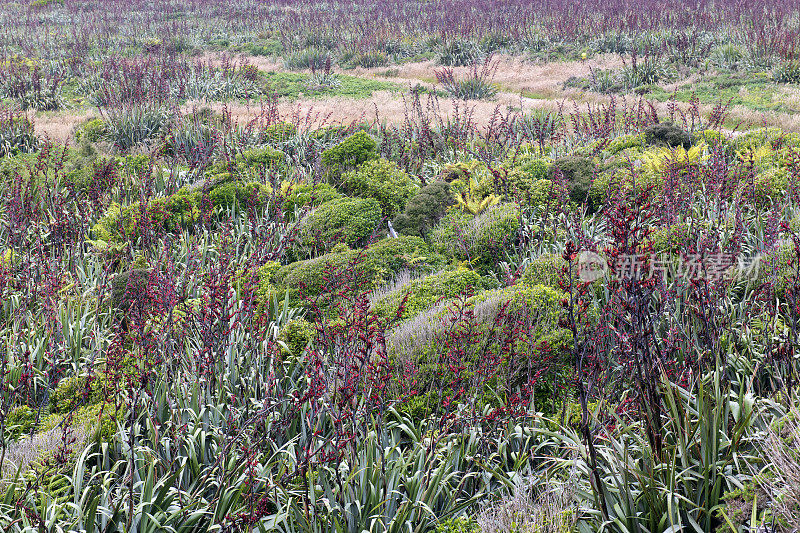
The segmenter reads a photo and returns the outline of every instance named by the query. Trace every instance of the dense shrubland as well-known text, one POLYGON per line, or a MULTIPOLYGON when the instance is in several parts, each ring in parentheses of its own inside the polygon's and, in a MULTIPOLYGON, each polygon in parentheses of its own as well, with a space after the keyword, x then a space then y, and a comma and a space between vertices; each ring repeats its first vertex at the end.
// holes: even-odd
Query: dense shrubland
POLYGON ((131 155, 83 137, 75 148, 20 140, 2 160, 4 248, 0 265, 3 294, 2 520, 13 530, 44 528, 100 530, 385 530, 494 531, 514 522, 527 531, 617 531, 732 530, 764 523, 788 531, 796 517, 794 439, 800 249, 796 136, 773 128, 732 135, 696 114, 658 117, 642 103, 609 113, 589 109, 555 119, 562 131, 543 146, 521 126, 526 116, 507 116, 490 131, 463 123, 443 123, 417 107, 404 129, 378 123, 305 129, 269 113, 244 128, 209 112, 173 116, 148 150, 131 155), (183 123, 207 123, 214 144, 177 152, 165 150, 183 123), (581 252, 592 252, 610 266, 605 276, 585 282, 581 252))
POLYGON ((467 106, 443 116, 436 91, 410 90, 402 122, 363 119, 339 125, 315 114, 281 113, 277 94, 302 88, 325 95, 350 83, 330 65, 372 68, 430 56, 442 65, 437 77, 458 98, 493 97, 493 52, 574 58, 601 52, 624 54, 624 69, 573 82, 607 94, 656 84, 709 66, 731 72, 773 72, 774 83, 794 83, 796 30, 787 2, 700 2, 692 12, 672 3, 638 2, 623 19, 619 2, 507 2, 502 5, 422 2, 225 4, 95 6, 67 0, 4 8, 0 90, 0 526, 9 531, 552 532, 793 531, 800 519, 798 352, 800 337, 800 136, 778 128, 731 128, 728 104, 659 107, 644 98, 613 97, 599 105, 561 104, 550 110, 496 110, 486 124, 478 126, 467 106), (35 133, 34 118, 85 100, 98 109, 62 145, 35 133), (292 90, 246 61, 191 56, 204 46, 284 58, 292 90), (251 119, 238 119, 221 100, 260 101, 251 119), (88 28, 85 36, 65 32, 68 12, 88 28), (27 34, 9 20, 23 12, 27 34))

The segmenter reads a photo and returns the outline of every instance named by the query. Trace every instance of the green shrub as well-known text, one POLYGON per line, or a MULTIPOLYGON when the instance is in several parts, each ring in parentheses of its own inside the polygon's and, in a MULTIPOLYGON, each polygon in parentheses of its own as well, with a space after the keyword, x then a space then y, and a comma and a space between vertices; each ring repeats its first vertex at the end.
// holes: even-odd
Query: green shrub
POLYGON ((595 176, 598 172, 598 168, 593 159, 585 157, 575 156, 567 156, 554 161, 552 165, 548 170, 548 175, 551 181, 554 181, 559 170, 568 184, 570 200, 579 203, 586 201, 595 176))
POLYGON ((322 156, 322 161, 329 175, 332 179, 337 180, 344 173, 355 169, 364 162, 379 158, 376 152, 377 145, 375 141, 370 135, 363 131, 358 131, 334 146, 323 151, 322 156))
POLYGON ((247 150, 239 154, 230 162, 220 161, 211 166, 207 172, 208 179, 214 181, 216 176, 225 175, 232 179, 244 181, 264 181, 265 177, 271 174, 284 174, 288 169, 285 153, 266 145, 266 147, 247 150))
MULTIPOLYGON (((237 156, 236 160, 237 170, 242 173, 249 171, 255 171, 261 174, 267 171, 275 173, 283 172, 287 171, 286 156, 283 152, 268 146, 262 148, 246 150, 237 156)), ((278 132, 272 132, 272 134, 277 136, 278 132)))
POLYGON ((102 119, 96 118, 87 121, 78 127, 75 132, 76 141, 81 142, 85 140, 92 143, 98 142, 104 139, 106 135, 106 128, 105 123, 102 119))
POLYGON ((482 281, 478 274, 472 270, 462 267, 455 270, 445 271, 414 280, 390 292, 373 303, 374 309, 376 313, 386 318, 394 318, 403 299, 407 297, 400 319, 406 319, 430 308, 440 300, 453 298, 464 293, 469 289, 479 289, 482 281))
POLYGON ((274 146, 283 143, 296 136, 297 132, 297 128, 295 124, 284 122, 280 122, 268 126, 260 131, 259 136, 261 141, 274 146))
POLYGON ((302 223, 300 233, 300 243, 304 248, 315 251, 329 251, 336 243, 343 242, 350 246, 362 243, 375 231, 381 220, 381 207, 377 200, 370 198, 365 199, 343 197, 324 203, 307 214, 302 223))
POLYGON ((445 181, 435 181, 421 188, 418 193, 409 199, 403 212, 397 215, 393 222, 394 228, 402 235, 411 235, 425 238, 438 221, 446 214, 448 208, 456 203, 450 193, 449 186, 445 181))
POLYGON ((111 298, 113 308, 122 311, 126 311, 134 305, 143 305, 149 302, 148 288, 150 277, 150 270, 145 268, 135 268, 119 274, 112 278, 111 285, 111 298))
POLYGON ((676 147, 681 146, 687 149, 691 146, 691 135, 686 131, 674 124, 669 122, 654 124, 646 128, 644 132, 646 143, 650 145, 654 145, 672 147, 676 147))
MULTIPOLYGON (((134 242, 141 234, 140 227, 145 223, 152 226, 155 230, 174 233, 182 228, 189 228, 200 219, 200 208, 203 196, 203 191, 187 188, 182 188, 171 196, 153 199, 148 202, 144 210, 139 202, 123 207, 113 203, 92 228, 93 237, 96 241, 108 244, 129 241, 134 242)), ((206 189, 212 208, 222 207, 230 208, 236 205, 259 206, 267 206, 271 193, 271 187, 258 182, 248 182, 234 181, 229 174, 221 174, 212 178, 206 189)))
POLYGON ((29 434, 36 420, 36 413, 30 407, 23 405, 12 409, 8 414, 5 420, 5 425, 10 434, 11 438, 15 439, 22 435, 29 434))
MULTIPOLYGON (((534 345, 547 348, 554 356, 554 364, 547 379, 540 380, 536 387, 537 408, 550 410, 548 404, 553 393, 557 392, 557 382, 565 383, 569 366, 566 357, 572 342, 570 331, 558 327, 562 312, 560 302, 565 295, 551 287, 516 285, 511 287, 481 292, 467 301, 466 305, 473 310, 480 341, 464 348, 456 365, 463 368, 458 371, 463 376, 473 373, 484 350, 497 350, 500 346, 490 344, 496 340, 490 334, 501 310, 513 321, 521 321, 527 325, 512 341, 511 350, 521 356, 510 365, 498 368, 498 376, 483 384, 484 388, 467 391, 467 396, 475 399, 479 406, 495 403, 497 396, 507 393, 526 379, 530 367, 539 363, 537 350, 531 349, 534 345)), ((448 377, 452 372, 451 360, 443 360, 443 344, 447 335, 450 310, 437 306, 419 317, 400 324, 388 339, 390 357, 399 364, 413 362, 418 370, 414 377, 417 395, 401 406, 402 410, 416 417, 428 416, 434 411, 442 397, 452 392, 447 390, 448 377)))
POLYGON ((103 400, 103 385, 107 380, 101 375, 92 380, 91 384, 87 388, 87 378, 83 376, 75 376, 61 380, 55 389, 51 392, 49 400, 50 412, 55 413, 66 413, 80 405, 87 404, 95 404, 103 400))
POLYGON ((777 83, 791 83, 793 84, 800 83, 800 61, 795 60, 783 61, 775 67, 772 74, 773 80, 777 83))
POLYGON ((687 223, 681 223, 657 229, 651 234, 649 238, 652 243, 654 253, 659 254, 667 253, 668 254, 680 254, 688 242, 689 238, 689 229, 687 223))
POLYGON ((606 148, 607 151, 613 154, 617 154, 627 149, 634 148, 641 148, 645 146, 646 142, 646 134, 631 134, 617 137, 611 140, 606 148))
POLYGON ((396 163, 381 159, 364 162, 357 170, 345 173, 342 180, 343 186, 348 193, 366 198, 374 198, 378 200, 384 217, 392 217, 404 208, 409 198, 413 195, 417 188, 412 182, 408 174, 398 167, 396 163))
POLYGON ((302 182, 291 186, 291 187, 283 202, 283 209, 288 213, 293 213, 299 208, 306 206, 316 207, 330 201, 341 198, 341 194, 333 187, 326 183, 313 184, 302 182))
POLYGON ((516 239, 519 226, 519 207, 513 204, 498 204, 488 208, 477 216, 473 216, 462 211, 453 211, 443 218, 431 232, 430 236, 432 244, 437 251, 457 259, 470 261, 475 268, 487 268, 493 266, 501 257, 506 248, 516 239))
POLYGON ((530 286, 542 285, 557 289, 560 287, 560 280, 562 276, 562 271, 566 265, 566 261, 559 254, 545 254, 531 261, 526 267, 520 279, 520 283, 530 286))
POLYGON ((279 333, 278 340, 284 344, 281 350, 293 355, 299 355, 304 351, 314 338, 316 334, 315 326, 311 323, 301 318, 290 320, 279 333))
MULTIPOLYGON (((290 299, 296 303, 302 303, 298 296, 308 297, 327 295, 329 290, 337 290, 341 288, 333 280, 335 273, 353 266, 351 283, 362 284, 362 288, 371 289, 386 283, 402 270, 414 270, 423 272, 441 264, 436 256, 431 254, 429 248, 422 239, 415 237, 401 237, 396 239, 384 239, 363 250, 349 250, 343 245, 327 254, 308 260, 295 262, 280 268, 273 275, 270 283, 274 289, 267 287, 278 295, 290 290, 290 299)), ((333 302, 326 296, 321 303, 325 307, 333 302)))
POLYGON ((474 518, 458 517, 460 518, 451 518, 443 521, 438 524, 435 531, 437 533, 481 533, 477 523, 474 518))
POLYGON ((238 205, 243 206, 264 205, 271 194, 271 187, 258 182, 254 182, 244 183, 236 181, 228 181, 215 186, 209 193, 209 197, 214 207, 221 207, 230 208, 238 205))

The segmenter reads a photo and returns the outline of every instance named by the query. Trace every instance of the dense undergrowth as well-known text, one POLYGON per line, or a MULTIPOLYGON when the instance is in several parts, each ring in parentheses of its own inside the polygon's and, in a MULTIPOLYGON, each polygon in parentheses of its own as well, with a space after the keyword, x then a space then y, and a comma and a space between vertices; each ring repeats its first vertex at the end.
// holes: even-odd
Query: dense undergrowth
POLYGON ((403 127, 370 122, 307 128, 268 109, 247 125, 206 110, 177 116, 133 153, 121 152, 82 128, 74 148, 20 138, 3 159, 2 339, 2 519, 9 530, 163 531, 247 530, 324 531, 677 531, 738 531, 757 522, 788 529, 797 515, 792 471, 777 464, 793 460, 800 253, 796 135, 769 128, 732 136, 719 128, 725 108, 711 122, 695 114, 661 117, 644 103, 551 117, 560 126, 542 139, 525 116, 507 115, 491 130, 429 114, 419 94, 403 127), (206 143, 185 133, 206 130, 206 143))
POLYGON ((769 76, 772 89, 796 82, 795 32, 789 2, 700 2, 693 10, 641 1, 621 20, 620 2, 507 2, 501 7, 475 3, 472 10, 393 2, 336 4, 266 2, 259 4, 116 5, 66 1, 5 4, 0 44, 0 302, 0 524, 4 531, 209 531, 513 533, 624 532, 792 532, 800 521, 798 358, 800 337, 800 135, 775 128, 731 129, 729 95, 703 110, 704 95, 674 93, 664 112, 653 101, 613 96, 630 91, 665 96, 658 84, 716 69, 716 83, 769 76), (602 104, 563 103, 535 111, 498 110, 481 126, 464 100, 495 95, 493 52, 580 59, 597 52, 619 53, 627 61, 619 72, 598 72, 569 84, 612 95, 602 104), (442 113, 438 93, 417 87, 405 94, 405 116, 398 122, 361 119, 340 125, 312 112, 281 114, 278 97, 356 95, 396 86, 344 75, 330 66, 374 68, 431 57, 441 65, 435 77, 456 100, 449 115, 442 113), (36 115, 89 105, 97 109, 62 145, 35 133, 36 115), (278 58, 296 73, 262 72, 248 61, 193 54, 209 47, 278 58), (242 120, 223 101, 247 101, 259 109, 242 120), (457 78, 458 66, 471 66, 471 77, 457 78), (66 32, 73 20, 88 32, 66 32), (378 12, 381 23, 359 23, 378 12))

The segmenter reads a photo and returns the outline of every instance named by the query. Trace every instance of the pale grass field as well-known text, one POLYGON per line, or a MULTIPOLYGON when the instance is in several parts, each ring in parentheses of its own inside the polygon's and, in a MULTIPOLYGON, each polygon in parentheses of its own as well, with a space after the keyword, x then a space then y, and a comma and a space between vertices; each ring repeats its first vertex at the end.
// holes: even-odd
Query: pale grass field
MULTIPOLYGON (((553 110, 561 106, 567 112, 574 112, 576 103, 582 112, 588 106, 609 103, 609 96, 562 87, 571 76, 587 76, 592 68, 612 69, 621 68, 623 63, 619 56, 608 54, 586 60, 543 63, 505 55, 496 55, 497 68, 494 79, 500 90, 493 101, 456 102, 441 98, 436 109, 430 112, 443 118, 466 112, 478 127, 486 127, 498 111, 502 113, 543 108, 553 110)), ((408 92, 378 91, 367 98, 328 97, 324 98, 301 97, 293 101, 278 102, 278 110, 282 116, 300 123, 301 127, 312 128, 324 124, 350 123, 355 121, 382 122, 392 124, 402 123, 408 114, 408 92)), ((758 112, 741 105, 730 108, 730 119, 743 127, 777 126, 789 131, 800 131, 800 89, 783 87, 776 97, 793 112, 758 112)), ((357 68, 338 72, 352 76, 391 82, 410 88, 417 85, 429 88, 435 87, 435 70, 441 67, 431 60, 378 68, 357 68)), ((99 115, 96 110, 69 110, 58 114, 40 113, 34 117, 37 134, 61 143, 70 142, 75 127, 82 122, 99 115)), ((194 107, 228 108, 235 120, 246 122, 258 116, 261 108, 259 104, 244 104, 236 102, 206 104, 191 101, 183 107, 186 111, 194 107)), ((263 71, 284 71, 282 63, 273 59, 255 56, 238 56, 237 60, 247 61, 263 71)), ((220 54, 205 54, 201 59, 217 64, 222 60, 220 54)), ((655 106, 662 115, 668 113, 669 103, 655 102, 655 106)), ((709 114, 715 106, 703 104, 699 107, 702 113, 709 114)), ((467 74, 468 67, 455 67, 457 75, 467 74)), ((690 104, 677 102, 677 109, 688 110, 690 104)), ((625 98, 630 104, 639 97, 632 95, 625 98)))

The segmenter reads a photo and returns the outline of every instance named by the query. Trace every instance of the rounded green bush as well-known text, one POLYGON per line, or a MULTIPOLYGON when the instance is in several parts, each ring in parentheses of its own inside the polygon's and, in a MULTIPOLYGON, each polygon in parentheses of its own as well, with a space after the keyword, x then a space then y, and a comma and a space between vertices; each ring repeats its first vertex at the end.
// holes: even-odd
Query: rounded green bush
POLYGON ((334 146, 323 151, 321 158, 330 178, 336 180, 344 173, 355 169, 362 164, 368 161, 379 158, 376 152, 377 145, 374 139, 367 133, 363 131, 358 131, 334 146))
POLYGON ((687 149, 691 146, 691 135, 686 131, 674 124, 669 122, 654 124, 646 128, 644 132, 646 143, 650 145, 655 145, 671 147, 682 146, 687 149))
POLYGON ((364 163, 356 170, 344 174, 342 181, 343 186, 348 193, 366 198, 374 198, 379 201, 384 217, 392 217, 404 208, 408 200, 417 190, 408 174, 398 167, 396 163, 381 159, 375 159, 364 163))
POLYGON ((278 340, 283 343, 282 352, 286 352, 291 355, 300 355, 308 346, 316 335, 316 330, 313 324, 302 318, 290 320, 279 333, 278 340))
POLYGON ((135 268, 119 274, 112 278, 111 285, 112 289, 111 294, 112 305, 114 309, 125 311, 129 309, 135 304, 141 304, 149 301, 149 297, 147 293, 148 289, 150 274, 150 270, 143 268, 135 268))
POLYGON ((561 255, 555 254, 545 254, 531 261, 526 267, 520 279, 520 283, 530 286, 540 285, 558 289, 559 288, 563 270, 566 266, 566 262, 561 255))
POLYGON ((341 194, 332 186, 326 183, 319 183, 315 184, 302 182, 292 186, 285 198, 283 204, 284 211, 288 213, 293 213, 299 208, 307 206, 316 207, 330 201, 341 198, 341 194))
POLYGON ((453 211, 443 218, 431 232, 430 239, 435 249, 439 252, 456 259, 470 261, 475 268, 485 268, 493 266, 502 256, 502 252, 516 239, 519 226, 519 207, 514 204, 498 204, 488 208, 476 216, 459 211, 453 211))
POLYGON ((409 235, 426 237, 438 221, 446 214, 448 208, 456 203, 450 193, 449 186, 445 181, 435 181, 421 188, 418 193, 409 199, 403 212, 397 215, 393 222, 394 228, 402 235, 409 235))
POLYGON ((573 156, 567 156, 554 161, 553 165, 548 170, 548 176, 551 181, 555 181, 557 172, 560 171, 565 180, 567 181, 569 189, 569 196, 572 201, 580 203, 586 200, 595 177, 598 172, 598 168, 593 159, 587 157, 573 156))
MULTIPOLYGON (((298 304, 304 303, 299 297, 314 297, 338 290, 340 286, 332 280, 347 270, 348 274, 348 282, 368 290, 384 284, 402 270, 424 272, 442 264, 422 239, 417 237, 404 236, 396 239, 383 239, 362 250, 348 250, 344 245, 327 254, 312 259, 296 262, 286 265, 275 271, 271 282, 276 293, 281 294, 288 290, 292 301, 298 304)), ((320 303, 323 307, 332 304, 333 300, 327 297, 320 303)))
POLYGON ((310 212, 302 221, 300 232, 300 244, 304 248, 311 251, 328 251, 336 244, 342 242, 350 246, 362 243, 375 231, 381 220, 381 208, 378 201, 370 198, 365 199, 342 197, 322 204, 310 212))
POLYGON ((5 425, 8 431, 10 429, 11 438, 14 439, 22 435, 29 434, 36 420, 36 414, 30 407, 23 405, 12 409, 8 414, 5 420, 5 425))
POLYGON ((471 289, 476 289, 480 287, 482 279, 475 271, 462 267, 455 270, 444 271, 411 281, 393 290, 373 303, 373 308, 377 314, 386 318, 394 318, 401 304, 405 298, 405 304, 399 319, 403 320, 416 315, 425 310, 430 308, 440 300, 453 298, 471 289))

